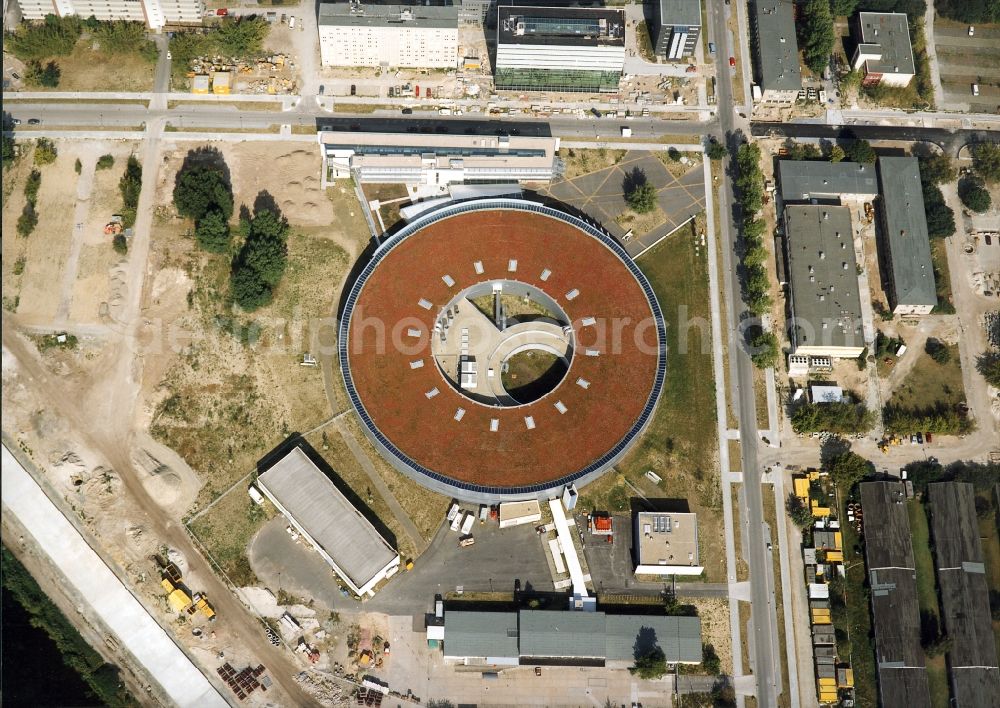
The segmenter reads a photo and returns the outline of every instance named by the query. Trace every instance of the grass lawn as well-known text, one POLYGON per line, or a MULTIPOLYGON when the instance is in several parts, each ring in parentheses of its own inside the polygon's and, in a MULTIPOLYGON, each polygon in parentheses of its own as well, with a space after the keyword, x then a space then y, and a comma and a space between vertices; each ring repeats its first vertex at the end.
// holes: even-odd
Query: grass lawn
POLYGON ((617 467, 618 475, 610 474, 581 490, 583 507, 618 511, 636 493, 624 484, 626 480, 651 498, 667 497, 686 500, 691 511, 699 514, 699 534, 701 558, 709 582, 722 582, 726 578, 718 462, 706 252, 695 255, 694 236, 704 225, 704 217, 698 217, 693 223, 677 231, 636 261, 649 279, 666 320, 668 352, 667 372, 662 395, 645 435, 617 467), (644 474, 653 469, 662 479, 660 485, 653 484, 644 474))
POLYGON ((925 352, 921 352, 917 361, 909 374, 892 394, 889 404, 907 409, 931 407, 938 403, 953 405, 965 399, 958 345, 948 345, 950 360, 943 365, 936 362, 925 352))
POLYGON ((658 206, 648 212, 641 214, 630 209, 626 209, 615 218, 615 222, 624 229, 632 231, 634 236, 638 238, 643 236, 664 223, 666 219, 666 213, 658 206))
POLYGON ((660 150, 655 153, 658 158, 665 166, 670 174, 676 178, 680 178, 692 169, 696 165, 700 164, 702 157, 702 153, 698 152, 681 152, 678 156, 677 160, 672 159, 669 151, 660 150), (681 162, 681 157, 688 158, 686 163, 681 162))
POLYGON ((271 503, 265 499, 263 506, 256 506, 247 493, 247 485, 237 485, 224 496, 209 510, 190 524, 189 529, 206 548, 229 580, 238 587, 255 584, 257 580, 247 557, 247 548, 252 538, 261 527, 278 513, 271 503))
MULTIPOLYGON (((54 58, 61 71, 59 85, 51 90, 62 91, 104 91, 143 92, 152 90, 155 64, 147 61, 137 54, 110 54, 92 49, 88 41, 80 41, 69 56, 54 58)), ((37 87, 31 90, 48 90, 37 87)))
POLYGON ((566 372, 566 366, 559 357, 549 352, 538 350, 529 350, 514 355, 507 360, 508 368, 501 376, 502 385, 512 397, 523 403, 529 403, 543 396, 562 380, 566 372))

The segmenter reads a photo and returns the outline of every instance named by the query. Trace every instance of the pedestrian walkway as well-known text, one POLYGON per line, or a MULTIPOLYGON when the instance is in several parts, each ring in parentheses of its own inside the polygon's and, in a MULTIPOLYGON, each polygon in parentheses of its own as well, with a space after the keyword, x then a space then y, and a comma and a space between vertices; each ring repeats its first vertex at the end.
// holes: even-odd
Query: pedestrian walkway
POLYGON ((2 451, 2 495, 4 511, 12 515, 27 531, 40 549, 62 573, 71 591, 92 610, 175 704, 183 708, 224 707, 228 703, 104 562, 5 446, 2 451))

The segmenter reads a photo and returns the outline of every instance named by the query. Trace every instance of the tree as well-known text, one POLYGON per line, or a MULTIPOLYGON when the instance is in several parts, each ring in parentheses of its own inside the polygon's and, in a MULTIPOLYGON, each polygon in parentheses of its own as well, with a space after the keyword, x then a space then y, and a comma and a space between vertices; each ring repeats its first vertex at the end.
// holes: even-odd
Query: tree
POLYGON ((728 153, 728 151, 725 146, 714 138, 712 138, 709 142, 706 153, 710 160, 716 161, 724 159, 728 153))
POLYGON ((225 253, 229 248, 231 237, 228 221, 219 209, 212 209, 200 220, 196 223, 195 236, 199 246, 205 250, 214 253, 225 253))
POLYGON ((871 429, 874 422, 874 414, 869 411, 865 405, 846 402, 823 402, 819 403, 805 403, 798 406, 791 415, 793 430, 797 433, 827 432, 849 434, 864 433, 871 429))
POLYGON ((234 261, 231 276, 231 285, 235 302, 245 310, 253 310, 270 303, 274 287, 279 283, 287 265, 287 222, 283 217, 268 209, 257 209, 249 222, 248 233, 243 245, 234 261))
POLYGON ((16 230, 19 235, 23 237, 27 237, 32 233, 38 222, 38 217, 33 204, 29 202, 25 206, 17 221, 16 230))
POLYGON ((134 224, 141 190, 142 174, 142 168, 138 160, 134 155, 130 155, 127 162, 125 171, 119 182, 119 190, 122 196, 123 203, 122 214, 122 220, 125 227, 130 227, 134 224))
POLYGON ((773 367, 777 363, 779 352, 778 340, 776 336, 773 332, 769 332, 761 331, 752 338, 750 343, 751 351, 751 359, 755 366, 761 369, 773 367))
POLYGON ((702 665, 707 674, 717 676, 721 674, 721 660, 712 644, 703 644, 703 656, 702 665))
POLYGON ((669 159, 674 162, 679 162, 682 156, 681 152, 675 147, 670 147, 667 152, 669 159))
POLYGON ((952 357, 949 349, 945 343, 935 338, 928 338, 925 344, 925 352, 937 363, 943 365, 948 363, 952 357))
POLYGON ((954 181, 957 175, 957 171, 949 157, 945 154, 933 154, 929 155, 918 157, 920 175, 922 183, 928 183, 937 185, 954 181))
POLYGON ((219 51, 226 56, 241 58, 253 57, 261 54, 264 41, 269 33, 269 25, 264 17, 256 16, 248 16, 239 18, 227 17, 218 28, 216 40, 219 51))
POLYGON ((835 36, 833 20, 829 0, 805 0, 802 4, 798 25, 800 38, 800 48, 803 53, 803 61, 813 73, 821 74, 828 65, 835 36))
POLYGON ((16 56, 24 61, 71 54, 82 32, 82 24, 78 16, 71 15, 62 18, 49 13, 41 23, 22 23, 14 33, 4 33, 4 49, 10 51, 16 56))
POLYGON ((24 194, 27 201, 33 205, 37 202, 37 195, 40 188, 41 180, 41 175, 40 171, 33 168, 25 182, 24 190, 24 194))
POLYGON ((972 148, 973 168, 985 181, 992 183, 1000 180, 1000 143, 979 143, 972 148))
POLYGON ((868 460, 853 452, 849 451, 834 457, 828 462, 827 469, 832 480, 842 489, 849 491, 860 481, 874 472, 874 466, 868 460))
POLYGON ((204 166, 193 166, 179 173, 173 194, 173 200, 179 214, 197 221, 203 218, 210 209, 214 208, 221 212, 227 220, 233 215, 233 202, 232 191, 223 174, 215 168, 204 166))
POLYGON ((114 157, 110 154, 105 154, 100 157, 96 163, 96 167, 98 170, 109 169, 114 166, 114 157))
POLYGON ((813 517, 810 508, 805 504, 801 498, 791 492, 786 502, 786 508, 789 516, 795 525, 803 529, 811 527, 813 523, 813 517))
POLYGON ((876 162, 877 156, 870 143, 866 140, 857 140, 846 148, 845 152, 850 161, 861 163, 865 163, 872 164, 876 162))
POLYGON ((638 676, 642 679, 651 680, 660 678, 667 673, 666 659, 663 650, 658 646, 654 646, 635 657, 635 665, 628 669, 630 673, 638 676))
POLYGON ((145 23, 122 20, 113 21, 99 22, 92 30, 94 37, 99 41, 102 50, 110 54, 138 54, 143 57, 155 61, 157 56, 156 46, 148 38, 145 23))
POLYGON ((57 159, 58 152, 53 142, 46 138, 38 138, 34 152, 34 162, 38 165, 47 165, 52 163, 57 159))
POLYGON ((630 208, 634 211, 639 214, 649 213, 655 209, 657 204, 657 193, 655 187, 647 181, 643 180, 632 187, 630 191, 625 194, 625 199, 630 208))
POLYGON ((984 378, 989 385, 995 388, 1000 388, 1000 351, 993 350, 985 352, 978 357, 976 366, 977 370, 984 378))
POLYGON ((830 152, 830 161, 834 163, 838 163, 844 160, 846 156, 845 150, 838 145, 832 145, 830 152))
POLYGON ((121 255, 125 255, 127 253, 128 247, 127 241, 125 235, 121 233, 119 233, 114 236, 112 243, 114 251, 121 255))
POLYGON ((61 70, 56 62, 50 61, 43 65, 39 60, 33 59, 27 63, 24 78, 27 84, 33 86, 40 86, 48 88, 54 88, 58 86, 61 76, 61 70))
POLYGON ((945 202, 942 192, 936 185, 926 182, 923 186, 924 209, 928 228, 928 233, 931 238, 945 238, 955 233, 956 227, 953 210, 945 202))
POLYGON ((976 175, 971 175, 964 178, 959 182, 958 189, 959 196, 963 204, 969 209, 977 213, 984 213, 990 209, 991 205, 991 197, 989 191, 986 189, 984 179, 976 175))
POLYGON ((849 17, 853 15, 858 4, 858 0, 831 0, 831 14, 835 17, 849 17))

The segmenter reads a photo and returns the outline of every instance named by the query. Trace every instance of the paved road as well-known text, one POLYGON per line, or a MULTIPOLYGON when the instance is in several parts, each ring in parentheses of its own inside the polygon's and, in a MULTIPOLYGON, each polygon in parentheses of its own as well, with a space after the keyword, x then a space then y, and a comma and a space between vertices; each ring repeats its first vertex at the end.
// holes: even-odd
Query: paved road
MULTIPOLYGON (((746 309, 742 301, 740 282, 735 276, 734 262, 739 234, 734 207, 733 187, 735 162, 727 157, 723 167, 729 178, 723 179, 720 194, 720 234, 723 245, 723 267, 729 287, 726 293, 729 340, 730 384, 734 410, 739 418, 744 488, 740 518, 744 526, 741 535, 748 550, 747 557, 750 573, 753 636, 748 638, 751 665, 756 679, 757 705, 775 706, 780 689, 780 655, 777 649, 776 626, 771 558, 767 552, 757 451, 758 439, 752 365, 743 345, 739 327, 739 317, 746 309)), ((750 126, 743 121, 738 122, 730 78, 724 75, 717 83, 721 138, 734 151, 750 126)), ((727 27, 725 12, 714 12, 711 19, 716 40, 723 42, 728 56, 735 56, 732 39, 727 27)), ((789 698, 797 704, 797 691, 789 698)))
POLYGON ((846 139, 888 140, 903 141, 925 141, 937 144, 953 156, 957 156, 960 149, 967 144, 979 142, 996 141, 998 133, 994 130, 956 129, 884 125, 829 125, 817 123, 788 123, 784 124, 755 122, 751 126, 751 134, 756 137, 768 136, 798 138, 815 138, 835 140, 846 139))

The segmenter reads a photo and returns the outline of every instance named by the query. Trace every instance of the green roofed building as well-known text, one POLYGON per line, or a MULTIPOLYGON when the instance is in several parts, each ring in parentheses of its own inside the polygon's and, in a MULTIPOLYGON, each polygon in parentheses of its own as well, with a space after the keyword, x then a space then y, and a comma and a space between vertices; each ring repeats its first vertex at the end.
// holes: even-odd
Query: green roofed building
POLYGON ((519 665, 518 638, 518 613, 511 612, 447 611, 444 638, 444 656, 446 660, 460 660, 464 663, 477 663, 495 665, 519 665))
POLYGON ((495 67, 495 85, 498 90, 575 92, 617 92, 625 60, 625 17, 623 8, 613 8, 564 6, 560 7, 539 7, 500 3, 497 8, 497 49, 495 67))

